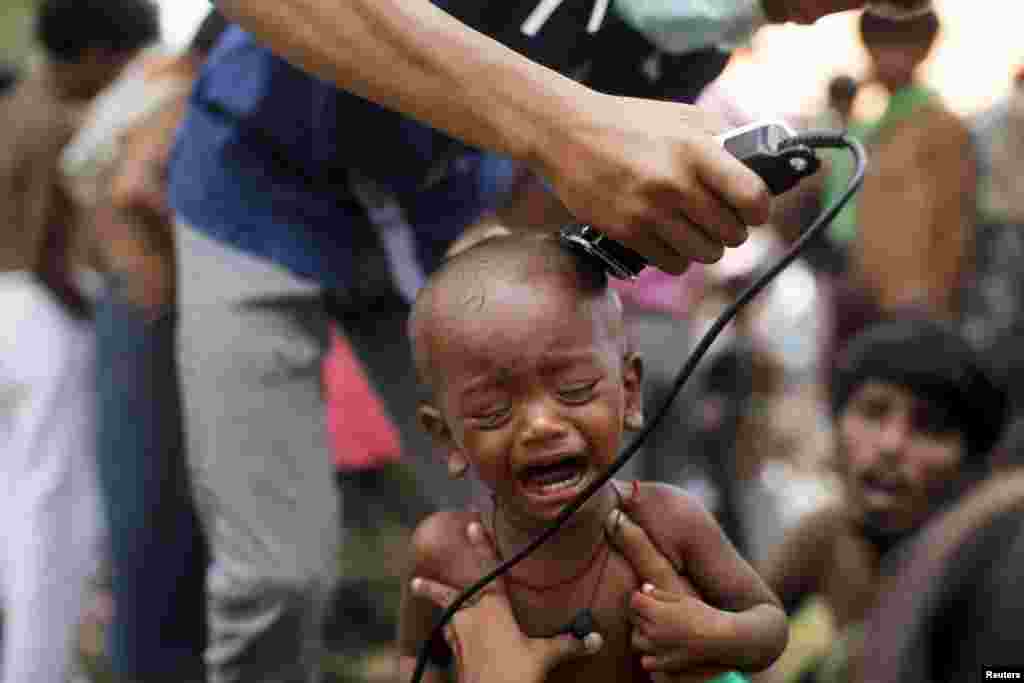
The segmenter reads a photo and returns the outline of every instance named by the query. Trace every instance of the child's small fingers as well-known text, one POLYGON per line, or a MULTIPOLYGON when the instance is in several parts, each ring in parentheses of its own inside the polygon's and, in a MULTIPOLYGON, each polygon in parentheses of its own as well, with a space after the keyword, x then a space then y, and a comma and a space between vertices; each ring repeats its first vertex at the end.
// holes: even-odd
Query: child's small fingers
POLYGON ((661 600, 648 593, 638 591, 631 594, 630 607, 640 621, 659 623, 668 621, 674 621, 681 606, 681 600, 676 599, 670 600, 661 600))
POLYGON ((630 607, 641 620, 663 624, 694 624, 707 617, 710 609, 708 605, 697 598, 686 595, 670 594, 667 599, 661 599, 661 595, 646 593, 639 591, 632 594, 630 602, 630 607))

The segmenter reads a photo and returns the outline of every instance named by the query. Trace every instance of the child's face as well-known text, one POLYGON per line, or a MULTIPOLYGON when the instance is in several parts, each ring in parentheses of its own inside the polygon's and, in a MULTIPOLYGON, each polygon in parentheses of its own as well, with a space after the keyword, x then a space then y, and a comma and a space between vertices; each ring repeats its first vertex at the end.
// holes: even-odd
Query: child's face
POLYGON ((626 416, 632 411, 636 420, 640 410, 640 360, 624 352, 620 314, 605 296, 583 300, 554 286, 513 286, 490 292, 490 300, 445 327, 443 348, 435 348, 431 357, 441 384, 437 388, 437 407, 421 410, 422 423, 445 442, 450 459, 470 465, 498 499, 504 517, 529 522, 550 520, 617 457, 626 416))
POLYGON ((882 531, 897 533, 913 530, 925 521, 935 506, 944 499, 946 490, 959 478, 965 438, 960 430, 949 428, 949 421, 939 405, 916 396, 904 387, 882 381, 867 381, 855 391, 838 419, 837 432, 841 470, 847 501, 855 518, 882 531))

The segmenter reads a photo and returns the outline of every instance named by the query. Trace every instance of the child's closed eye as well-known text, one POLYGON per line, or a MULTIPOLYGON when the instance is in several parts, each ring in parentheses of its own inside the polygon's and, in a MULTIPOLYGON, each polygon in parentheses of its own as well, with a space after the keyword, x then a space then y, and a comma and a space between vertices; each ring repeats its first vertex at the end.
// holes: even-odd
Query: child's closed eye
POLYGON ((501 427, 507 420, 511 413, 510 406, 494 406, 474 413, 468 416, 475 427, 479 429, 495 429, 501 427))
POLYGON ((591 400, 595 395, 595 390, 599 380, 592 381, 572 383, 559 388, 558 394, 561 400, 569 404, 576 405, 582 404, 591 400))

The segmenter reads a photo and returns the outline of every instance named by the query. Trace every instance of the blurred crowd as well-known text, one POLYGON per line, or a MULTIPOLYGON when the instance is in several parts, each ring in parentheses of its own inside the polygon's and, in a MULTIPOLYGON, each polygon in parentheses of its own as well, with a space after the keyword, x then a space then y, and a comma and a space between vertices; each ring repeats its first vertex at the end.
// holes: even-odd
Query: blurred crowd
MULTIPOLYGON (((75 661, 89 623, 106 634, 92 649, 122 681, 307 681, 318 675, 373 676, 332 671, 331 653, 355 658, 390 646, 408 533, 426 514, 487 497, 479 481, 450 470, 416 418, 419 389, 404 325, 416 292, 449 251, 520 226, 553 231, 571 218, 542 179, 515 163, 412 129, 381 108, 334 105, 329 85, 306 76, 213 10, 184 51, 162 48, 157 8, 148 0, 42 0, 35 28, 41 58, 29 69, 0 68, 0 214, 8 228, 0 239, 0 479, 8 509, 0 525, 4 683, 47 683, 101 674, 75 661), (382 134, 334 150, 323 127, 378 128, 382 134), (318 235, 300 250, 258 226, 271 216, 279 233, 318 235), (318 155, 323 178, 307 179, 294 157, 318 155), (271 167, 249 153, 266 146, 271 167)), ((782 601, 792 624, 789 649, 758 681, 981 680, 980 666, 1023 667, 1020 588, 1011 576, 1024 570, 1024 482, 1020 474, 1024 359, 1024 73, 1010 82, 998 105, 968 119, 955 114, 918 75, 942 29, 934 12, 900 23, 865 12, 857 25, 871 68, 859 77, 835 73, 820 113, 792 127, 841 130, 865 143, 871 161, 861 190, 824 232, 729 325, 620 477, 668 482, 696 496, 782 601), (876 120, 859 117, 858 96, 867 85, 882 86, 888 103, 876 120)), ((644 359, 644 413, 653 416, 673 393, 676 372, 718 315, 793 245, 852 179, 853 158, 842 150, 823 152, 821 170, 775 202, 772 219, 712 266, 696 264, 680 277, 649 268, 633 282, 616 282, 631 341, 644 359)), ((598 90, 696 103, 735 128, 757 107, 717 88, 672 81, 681 72, 718 75, 730 56, 711 47, 679 57, 660 54, 620 20, 606 20, 614 68, 592 65, 598 90)))

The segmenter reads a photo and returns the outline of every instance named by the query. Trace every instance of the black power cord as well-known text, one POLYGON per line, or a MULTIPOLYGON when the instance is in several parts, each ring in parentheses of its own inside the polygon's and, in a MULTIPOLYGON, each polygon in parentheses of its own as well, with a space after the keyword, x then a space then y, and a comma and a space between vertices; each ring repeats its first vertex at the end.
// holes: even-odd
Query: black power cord
POLYGON ((549 527, 529 543, 461 593, 444 611, 433 628, 430 636, 421 646, 411 683, 420 683, 430 656, 431 644, 443 635, 443 629, 459 609, 487 585, 507 572, 554 535, 577 510, 581 507, 617 473, 636 452, 650 433, 660 424, 669 407, 704 355, 727 324, 781 272, 797 258, 811 240, 815 239, 843 208, 862 184, 867 164, 867 155, 861 143, 845 134, 832 131, 816 131, 790 137, 779 144, 779 153, 794 147, 848 149, 856 160, 854 173, 847 187, 839 198, 821 214, 779 261, 757 279, 715 320, 677 374, 668 397, 650 422, 641 430, 633 441, 604 472, 562 510, 549 527))

